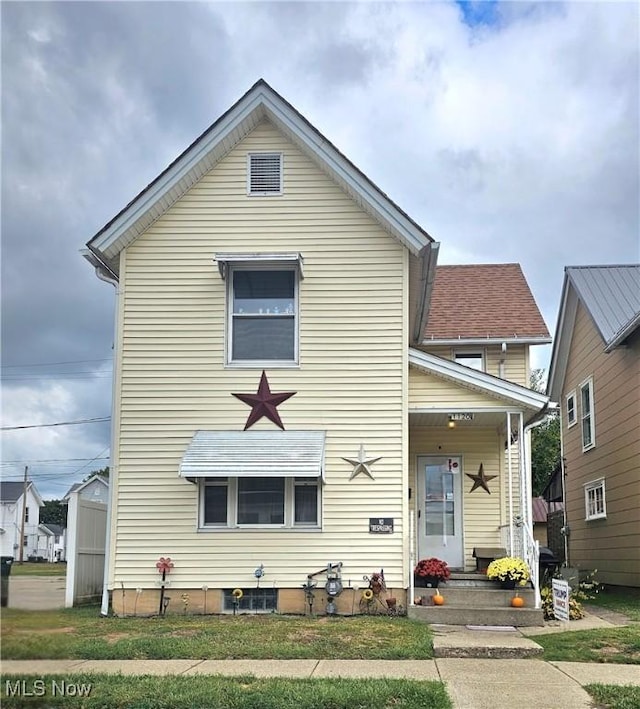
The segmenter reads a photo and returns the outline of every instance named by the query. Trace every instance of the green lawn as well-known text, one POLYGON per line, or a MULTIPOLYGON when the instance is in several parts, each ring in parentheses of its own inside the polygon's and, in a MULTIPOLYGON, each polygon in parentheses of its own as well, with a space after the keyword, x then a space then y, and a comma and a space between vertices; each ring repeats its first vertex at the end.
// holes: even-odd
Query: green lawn
POLYGON ((588 601, 588 604, 604 608, 621 613, 629 617, 633 622, 640 622, 640 591, 636 592, 628 590, 624 591, 604 590, 588 601))
POLYGON ((225 659, 230 658, 263 659, 426 659, 432 658, 432 633, 427 625, 401 617, 365 616, 342 618, 317 618, 270 615, 200 616, 169 615, 164 617, 140 618, 100 617, 97 607, 89 607, 51 611, 24 611, 9 608, 2 613, 2 659, 225 659))
POLYGON ((57 576, 66 577, 67 563, 42 563, 24 562, 21 564, 18 562, 12 562, 10 576, 57 576))
POLYGON ((640 706, 640 687, 627 685, 625 686, 593 684, 585 686, 585 690, 597 701, 599 707, 605 707, 608 709, 638 709, 640 706))
POLYGON ((369 679, 258 679, 251 677, 230 678, 213 676, 171 676, 167 677, 76 674, 72 677, 52 675, 41 677, 42 685, 33 685, 33 679, 26 679, 25 690, 33 692, 45 692, 41 697, 9 696, 23 678, 5 675, 0 693, 3 708, 32 707, 70 707, 124 709, 261 709, 397 709, 451 709, 451 704, 443 684, 439 682, 422 682, 403 680, 369 679), (63 680, 88 690, 89 696, 84 698, 65 696, 58 692, 63 680))
POLYGON ((543 660, 550 661, 594 662, 602 663, 640 664, 640 626, 632 625, 628 627, 622 627, 564 632, 545 635, 536 635, 533 639, 544 648, 543 660))

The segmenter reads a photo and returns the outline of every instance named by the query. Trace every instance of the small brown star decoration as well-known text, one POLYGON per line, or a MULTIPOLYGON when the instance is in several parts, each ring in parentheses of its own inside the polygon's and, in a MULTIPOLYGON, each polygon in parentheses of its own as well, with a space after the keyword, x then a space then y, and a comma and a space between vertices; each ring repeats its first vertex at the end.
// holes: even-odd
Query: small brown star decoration
POLYGON ((478 474, 474 475, 466 473, 466 476, 474 481, 470 493, 479 488, 483 488, 488 494, 492 494, 488 486, 488 482, 493 479, 497 477, 496 475, 485 475, 483 465, 481 462, 479 469, 478 474))
POLYGON ((269 419, 283 430, 285 430, 277 410, 277 406, 296 394, 298 392, 273 393, 271 392, 265 371, 263 369, 258 389, 257 394, 232 393, 232 395, 252 407, 252 410, 243 429, 246 430, 259 420, 264 417, 269 419))

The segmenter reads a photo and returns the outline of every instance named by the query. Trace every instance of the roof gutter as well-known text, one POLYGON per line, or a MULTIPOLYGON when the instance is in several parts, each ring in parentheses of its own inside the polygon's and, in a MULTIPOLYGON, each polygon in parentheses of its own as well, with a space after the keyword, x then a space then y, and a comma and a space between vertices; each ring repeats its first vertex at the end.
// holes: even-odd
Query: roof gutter
POLYGON ((118 275, 108 266, 103 257, 102 253, 89 244, 87 244, 87 248, 80 250, 81 255, 94 267, 96 274, 99 279, 111 284, 112 285, 117 288, 118 287, 119 279, 118 275))
POLYGON ((605 353, 609 353, 619 345, 640 326, 640 312, 626 324, 626 325, 617 332, 605 348, 605 353))
POLYGON ((420 254, 422 265, 421 278, 420 297, 416 311, 412 340, 414 344, 420 344, 427 325, 436 270, 437 260, 440 245, 437 241, 428 244, 421 250, 420 254))

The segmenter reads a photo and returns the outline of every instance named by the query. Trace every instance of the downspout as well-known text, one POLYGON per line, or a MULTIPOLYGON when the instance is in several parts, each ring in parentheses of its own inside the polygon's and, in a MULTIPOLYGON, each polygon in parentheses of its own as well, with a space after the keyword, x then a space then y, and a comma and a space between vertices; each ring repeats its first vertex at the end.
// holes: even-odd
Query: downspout
POLYGON ((119 298, 120 294, 118 277, 104 262, 98 253, 89 247, 90 251, 82 251, 84 257, 94 266, 96 275, 101 280, 115 286, 114 335, 113 347, 114 351, 114 366, 112 378, 112 412, 110 444, 110 470, 107 503, 104 567, 103 574, 103 586, 100 612, 102 616, 108 616, 109 610, 109 602, 108 579, 110 563, 111 539, 111 532, 116 471, 115 459, 116 437, 116 422, 113 415, 115 409, 118 373, 117 352, 118 354, 119 298))

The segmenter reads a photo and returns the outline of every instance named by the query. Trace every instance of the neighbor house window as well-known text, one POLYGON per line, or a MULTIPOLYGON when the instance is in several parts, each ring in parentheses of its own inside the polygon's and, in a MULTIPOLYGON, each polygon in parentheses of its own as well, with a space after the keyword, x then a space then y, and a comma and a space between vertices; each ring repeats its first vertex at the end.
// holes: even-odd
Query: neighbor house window
POLYGON ((275 269, 270 267, 258 267, 242 268, 237 266, 232 268, 229 280, 230 322, 229 340, 230 344, 229 360, 233 363, 276 363, 293 364, 297 362, 298 273, 295 267, 275 269))
POLYGON ((454 352, 454 361, 459 364, 466 366, 479 371, 485 371, 484 360, 484 354, 480 351, 476 351, 472 352, 454 352))
POLYGON ((297 527, 319 527, 320 491, 320 478, 270 477, 236 477, 209 479, 201 481, 200 496, 200 528, 258 526, 266 526, 290 528, 297 527))
POLYGON ((583 452, 595 446, 595 423, 593 393, 593 380, 588 378, 580 387, 581 422, 582 424, 582 444, 583 452))
POLYGON ((575 391, 573 391, 567 395, 566 400, 566 419, 568 428, 576 424, 577 419, 576 408, 576 396, 575 391))
POLYGON ((266 196, 281 195, 283 190, 283 158, 282 153, 248 153, 247 178, 247 191, 249 196, 266 196))
POLYGON ((606 516, 605 481, 604 478, 587 483, 584 487, 585 491, 585 504, 586 520, 593 520, 607 517, 606 516))
POLYGON ((26 523, 30 522, 29 521, 29 507, 26 507, 25 510, 25 514, 24 518, 26 523))

